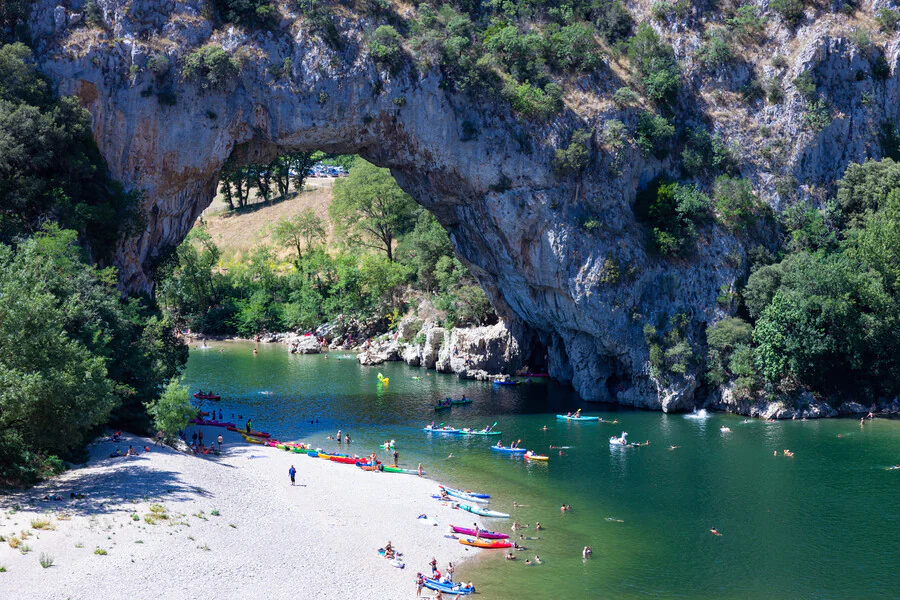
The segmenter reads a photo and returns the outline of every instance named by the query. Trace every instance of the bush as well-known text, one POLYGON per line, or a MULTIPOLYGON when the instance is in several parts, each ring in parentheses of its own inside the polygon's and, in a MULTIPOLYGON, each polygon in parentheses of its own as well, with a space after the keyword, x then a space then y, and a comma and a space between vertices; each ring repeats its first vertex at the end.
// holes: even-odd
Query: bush
POLYGON ((810 104, 808 109, 804 116, 804 120, 809 128, 818 133, 830 125, 832 121, 830 112, 830 107, 824 99, 820 98, 810 104))
POLYGON ((671 142, 675 135, 675 127, 664 117, 648 112, 643 112, 639 117, 635 135, 635 141, 637 145, 645 155, 651 155, 659 159, 665 158, 669 154, 671 142))
POLYGON ((882 32, 889 33, 893 32, 900 23, 900 11, 885 7, 883 7, 876 12, 875 19, 882 32))
POLYGON ((153 420, 154 428, 162 431, 169 436, 173 436, 180 430, 184 429, 190 419, 196 416, 196 409, 190 404, 189 390, 174 378, 168 384, 160 397, 147 405, 147 411, 153 420))
POLYGON ((556 68, 561 71, 582 71, 589 70, 595 67, 599 61, 597 44, 594 40, 593 31, 587 26, 583 24, 573 24, 564 27, 550 36, 547 44, 548 60, 556 68))
POLYGON ((635 206, 636 215, 652 229, 655 248, 661 255, 669 257, 683 255, 688 251, 697 233, 696 226, 708 217, 710 203, 709 198, 693 185, 683 185, 676 183, 665 183, 657 179, 637 196, 635 206))
POLYGON ((656 102, 670 103, 674 101, 680 87, 680 70, 672 47, 664 43, 649 24, 643 23, 638 28, 635 34, 628 42, 628 56, 641 84, 644 88, 649 98, 656 102))
POLYGON ((752 41, 757 41, 764 35, 766 19, 760 15, 757 6, 750 4, 741 5, 732 15, 726 19, 726 26, 741 40, 745 42, 752 41))
POLYGON ((609 44, 613 44, 630 36, 633 29, 633 19, 631 14, 620 0, 599 0, 592 5, 591 18, 596 28, 605 41, 609 44))
POLYGON ((718 28, 714 28, 704 32, 704 41, 697 53, 697 57, 700 64, 708 68, 715 68, 724 66, 734 59, 734 54, 728 42, 725 30, 718 28))
POLYGON ((755 223, 758 201, 748 180, 723 175, 716 178, 713 190, 715 206, 720 222, 727 227, 734 229, 750 226, 755 223))
POLYGON ((804 5, 802 0, 770 0, 769 4, 769 8, 779 15, 788 27, 794 28, 801 22, 804 17, 804 5))
POLYGON ((552 83, 546 84, 543 89, 526 82, 519 85, 512 81, 503 88, 503 93, 511 105, 514 111, 526 117, 531 117, 543 119, 548 119, 559 112, 562 108, 562 89, 559 85, 552 83))
POLYGON ((765 82, 764 87, 768 101, 772 104, 777 104, 784 100, 785 96, 785 91, 780 78, 777 76, 773 76, 765 82))
POLYGON ((236 60, 221 47, 215 44, 208 44, 188 54, 184 59, 181 70, 182 78, 187 81, 198 81, 203 89, 225 90, 239 73, 239 66, 236 60))
POLYGON ((53 565, 54 559, 48 554, 42 552, 39 558, 39 562, 42 568, 48 568, 53 565))
POLYGON ((554 169, 558 175, 571 175, 579 173, 585 169, 588 164, 590 156, 591 131, 584 129, 579 129, 574 132, 566 149, 557 149, 555 153, 554 164, 554 169))
POLYGON ((622 107, 632 104, 638 103, 640 100, 640 96, 630 88, 626 87, 621 87, 615 91, 612 97, 613 101, 618 105, 622 107))
POLYGON ((728 168, 733 160, 719 133, 713 136, 704 128, 693 128, 688 131, 688 138, 685 149, 681 153, 684 170, 694 176, 706 171, 715 171, 728 168))
POLYGON ((398 32, 391 26, 387 25, 382 25, 375 30, 369 43, 369 50, 373 60, 380 65, 394 70, 401 64, 403 55, 401 44, 402 38, 398 32))
POLYGON ((272 24, 275 14, 275 8, 271 5, 270 0, 214 0, 214 4, 220 15, 225 22, 246 25, 264 26, 272 24))

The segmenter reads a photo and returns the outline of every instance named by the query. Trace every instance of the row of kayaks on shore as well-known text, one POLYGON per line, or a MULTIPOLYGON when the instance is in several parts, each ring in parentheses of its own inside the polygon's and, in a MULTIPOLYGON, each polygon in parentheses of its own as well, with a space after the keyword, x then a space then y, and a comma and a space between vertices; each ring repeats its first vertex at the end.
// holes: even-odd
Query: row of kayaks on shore
POLYGON ((428 433, 455 435, 493 436, 498 436, 503 434, 499 431, 494 431, 489 428, 487 428, 480 430, 474 430, 470 428, 455 428, 447 426, 435 427, 429 425, 423 428, 424 431, 428 433))

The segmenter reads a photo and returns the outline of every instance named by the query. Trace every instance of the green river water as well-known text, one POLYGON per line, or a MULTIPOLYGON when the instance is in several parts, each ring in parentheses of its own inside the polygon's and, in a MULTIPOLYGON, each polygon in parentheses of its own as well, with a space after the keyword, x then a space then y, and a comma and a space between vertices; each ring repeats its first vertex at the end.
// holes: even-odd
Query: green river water
MULTIPOLYGON (((226 419, 239 414, 280 439, 308 441, 327 450, 336 448, 326 437, 340 429, 351 434, 353 453, 367 454, 385 439, 396 439, 401 465, 413 468, 421 461, 429 476, 451 485, 492 494, 491 508, 513 514, 510 520, 479 519, 484 526, 507 531, 514 520, 531 526, 521 534, 541 537, 527 542, 517 561, 505 562, 500 551, 488 551, 459 568, 457 578, 473 579, 483 599, 663 598, 786 599, 900 598, 900 471, 886 468, 900 462, 900 421, 878 419, 861 427, 857 420, 845 419, 768 423, 720 414, 697 418, 581 402, 570 388, 541 379, 516 387, 497 388, 488 383, 466 381, 398 363, 363 368, 352 358, 289 355, 283 345, 261 345, 255 357, 252 344, 230 342, 191 352, 185 378, 192 391, 212 389, 224 399, 216 405, 226 419), (532 463, 488 450, 496 438, 431 436, 421 428, 433 419, 460 427, 483 427, 497 421, 505 444, 520 438, 523 446, 551 455, 549 463, 532 463), (619 424, 561 422, 554 415, 577 409, 619 424), (437 399, 466 394, 474 403, 436 414, 432 407, 437 399), (625 430, 633 441, 652 441, 643 448, 610 448, 608 438, 625 430), (525 566, 524 559, 539 554, 542 565, 525 566), (593 545, 593 558, 583 562, 581 549, 593 545), (377 383, 378 372, 391 379, 388 387, 377 383), (568 446, 561 458, 548 446, 568 446), (570 514, 559 511, 562 503, 573 506, 570 514), (534 521, 540 521, 546 530, 534 532, 534 521), (782 455, 785 447, 795 452, 793 459, 782 455), (709 534, 715 526, 723 535, 709 534)), ((457 524, 470 526, 474 516, 462 513, 457 524)))

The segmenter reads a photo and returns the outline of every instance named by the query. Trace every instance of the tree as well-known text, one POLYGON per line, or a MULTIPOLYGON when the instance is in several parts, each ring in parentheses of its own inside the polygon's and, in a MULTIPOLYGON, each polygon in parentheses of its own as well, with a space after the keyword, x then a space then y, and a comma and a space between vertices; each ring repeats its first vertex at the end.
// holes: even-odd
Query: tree
POLYGON ((178 432, 186 427, 190 419, 196 416, 197 411, 191 404, 188 388, 176 379, 171 379, 159 398, 147 404, 146 408, 153 421, 154 428, 164 433, 168 439, 173 438, 178 432))
POLYGON ((672 103, 680 88, 680 81, 681 73, 673 49, 661 39, 649 23, 642 23, 628 43, 628 57, 636 72, 637 77, 650 99, 658 103, 672 103))
POLYGON ((304 211, 290 219, 284 217, 275 224, 273 231, 274 238, 277 244, 295 249, 297 253, 297 263, 298 269, 303 256, 302 245, 304 241, 308 251, 316 243, 325 239, 325 229, 321 219, 315 213, 312 208, 306 208, 304 211))
POLYGON ((221 189, 230 210, 235 210, 235 205, 242 207, 248 204, 251 185, 250 172, 247 166, 238 167, 232 156, 224 163, 220 176, 220 181, 221 189))
POLYGON ((416 210, 416 203, 399 187, 388 169, 380 168, 360 159, 352 168, 348 178, 337 181, 334 187, 333 201, 329 208, 329 214, 336 232, 346 238, 346 242, 384 251, 389 261, 393 261, 393 245, 398 236, 408 231, 412 225, 416 210))
POLYGON ((182 78, 186 81, 197 81, 203 89, 223 90, 227 88, 238 75, 240 70, 239 63, 226 51, 219 45, 211 43, 195 50, 184 57, 181 72, 182 78))

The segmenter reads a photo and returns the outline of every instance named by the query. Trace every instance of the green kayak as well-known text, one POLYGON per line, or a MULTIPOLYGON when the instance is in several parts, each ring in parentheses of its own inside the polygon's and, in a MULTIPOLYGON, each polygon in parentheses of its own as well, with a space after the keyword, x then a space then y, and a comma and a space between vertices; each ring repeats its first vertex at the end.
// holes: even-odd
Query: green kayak
POLYGON ((468 435, 491 436, 498 436, 502 435, 502 432, 498 431, 472 430, 470 429, 462 429, 460 432, 461 435, 468 435))
POLYGON ((384 466, 382 470, 383 472, 392 473, 396 473, 411 474, 418 475, 418 471, 413 469, 407 469, 396 467, 388 466, 384 466))

